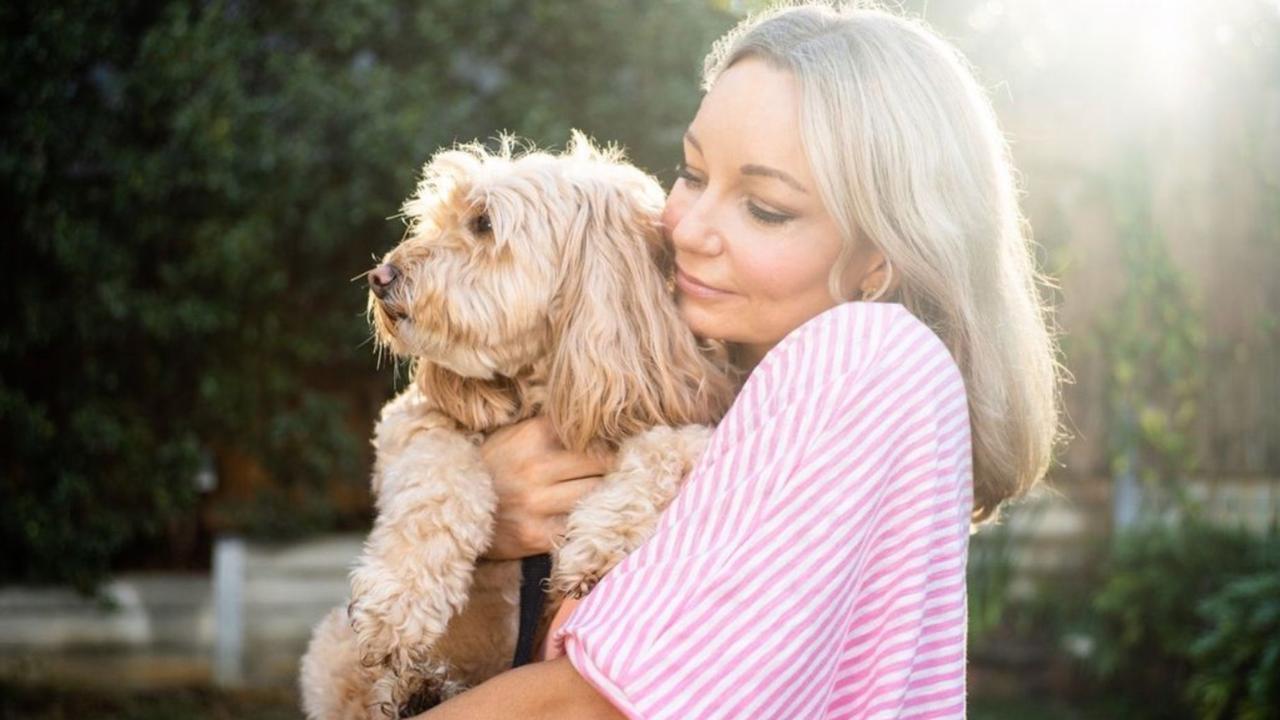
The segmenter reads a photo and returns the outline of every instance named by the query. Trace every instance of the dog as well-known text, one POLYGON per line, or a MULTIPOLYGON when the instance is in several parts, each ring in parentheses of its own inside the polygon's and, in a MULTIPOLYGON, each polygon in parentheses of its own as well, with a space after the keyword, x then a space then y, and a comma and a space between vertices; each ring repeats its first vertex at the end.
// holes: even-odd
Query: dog
POLYGON ((351 577, 351 603, 331 611, 315 628, 299 674, 304 711, 313 720, 405 714, 438 703, 510 667, 517 630, 521 562, 480 560, 491 540, 497 500, 478 448, 488 433, 538 414, 547 415, 564 447, 575 451, 616 450, 616 466, 575 506, 555 547, 543 626, 565 596, 581 596, 648 536, 706 445, 712 425, 727 411, 736 384, 722 345, 697 339, 681 319, 672 296, 673 255, 660 230, 663 191, 652 177, 627 162, 620 148, 598 147, 577 130, 559 155, 523 146, 510 135, 492 152, 476 142, 436 152, 403 209, 408 225, 405 237, 370 274, 369 315, 379 347, 411 362, 411 383, 383 407, 374 432, 376 520, 351 577))

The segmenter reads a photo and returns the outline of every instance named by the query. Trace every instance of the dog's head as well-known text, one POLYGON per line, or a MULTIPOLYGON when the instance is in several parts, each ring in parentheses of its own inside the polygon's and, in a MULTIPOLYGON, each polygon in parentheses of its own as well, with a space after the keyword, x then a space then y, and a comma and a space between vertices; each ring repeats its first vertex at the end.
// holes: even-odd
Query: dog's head
POLYGON ((409 224, 405 239, 369 275, 371 316, 379 342, 396 354, 439 365, 459 375, 479 379, 515 377, 528 368, 547 360, 550 415, 567 445, 580 448, 599 438, 611 443, 651 425, 714 421, 725 410, 731 386, 719 365, 708 358, 679 317, 665 284, 672 262, 659 225, 664 193, 654 179, 625 161, 618 149, 598 149, 576 131, 564 154, 516 150, 510 137, 494 153, 475 143, 439 152, 428 163, 416 192, 403 207, 409 224))

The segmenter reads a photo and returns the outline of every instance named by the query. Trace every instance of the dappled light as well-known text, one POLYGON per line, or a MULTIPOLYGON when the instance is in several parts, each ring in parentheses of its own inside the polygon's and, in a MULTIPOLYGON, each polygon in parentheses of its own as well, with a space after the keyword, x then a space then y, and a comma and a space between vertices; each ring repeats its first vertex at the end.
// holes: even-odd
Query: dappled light
MULTIPOLYGON (((370 297, 369 272, 407 236, 403 204, 435 150, 474 140, 495 149, 505 131, 547 148, 564 149, 574 129, 626 148, 626 158, 671 188, 688 124, 698 110, 703 57, 717 37, 766 2, 737 0, 470 2, 377 0, 360 3, 40 3, 0 8, 0 170, 9 237, 0 246, 6 318, 0 350, 0 717, 50 718, 108 708, 114 717, 287 717, 300 657, 319 614, 345 602, 350 566, 374 517, 371 435, 381 407, 414 377, 415 366, 391 356, 376 330, 398 320, 370 297)), ((1015 169, 1019 200, 1061 349, 1063 432, 1047 480, 968 540, 968 710, 971 717, 1274 717, 1280 705, 1280 86, 1280 0, 905 0, 890 6, 926 22, 961 51, 993 103, 1015 169)))

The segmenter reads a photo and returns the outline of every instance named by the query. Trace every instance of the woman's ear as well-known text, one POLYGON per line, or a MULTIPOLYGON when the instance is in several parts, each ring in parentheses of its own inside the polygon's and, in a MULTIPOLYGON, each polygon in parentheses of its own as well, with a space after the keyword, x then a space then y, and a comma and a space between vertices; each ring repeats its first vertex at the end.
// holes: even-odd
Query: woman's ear
POLYGON ((845 287, 852 287, 852 299, 871 301, 878 300, 892 293, 896 288, 899 280, 895 275, 892 264, 880 249, 870 246, 869 250, 857 257, 847 266, 845 287))
POLYGON ((651 426, 714 422, 726 411, 733 389, 724 367, 710 361, 681 317, 667 289, 657 250, 663 247, 659 218, 663 199, 658 183, 636 171, 634 177, 606 164, 573 181, 578 203, 564 243, 559 288, 551 304, 552 356, 548 380, 548 413, 565 447, 580 450, 602 442, 610 446, 651 426))

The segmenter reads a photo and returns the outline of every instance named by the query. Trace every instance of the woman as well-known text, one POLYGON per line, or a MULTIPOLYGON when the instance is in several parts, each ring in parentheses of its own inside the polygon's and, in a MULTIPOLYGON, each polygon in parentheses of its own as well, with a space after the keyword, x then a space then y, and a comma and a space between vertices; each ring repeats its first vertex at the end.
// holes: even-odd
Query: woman
MULTIPOLYGON (((875 10, 804 6, 772 11, 746 20, 715 45, 706 62, 703 101, 684 139, 685 160, 662 217, 676 253, 680 309, 696 334, 728 341, 749 377, 705 454, 650 540, 608 575, 580 604, 567 603, 553 623, 545 661, 507 672, 422 716, 427 718, 650 717, 696 718, 963 717, 965 712, 965 564, 969 533, 1044 476, 1057 428, 1055 355, 1006 151, 989 102, 954 49, 917 23, 875 10)), ((516 557, 546 550, 559 518, 604 469, 602 461, 559 450, 544 421, 534 420, 492 437, 484 450, 503 499, 494 557, 516 557)))

